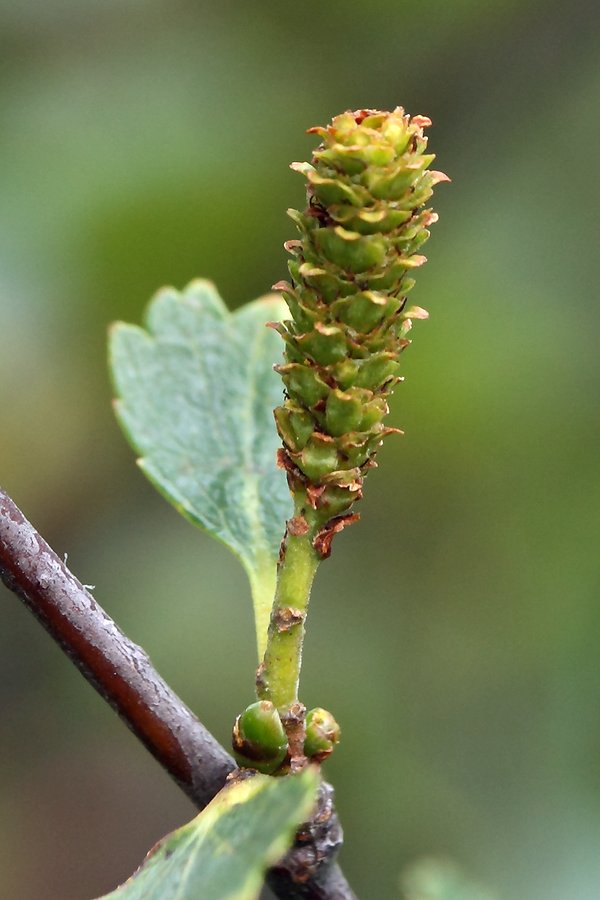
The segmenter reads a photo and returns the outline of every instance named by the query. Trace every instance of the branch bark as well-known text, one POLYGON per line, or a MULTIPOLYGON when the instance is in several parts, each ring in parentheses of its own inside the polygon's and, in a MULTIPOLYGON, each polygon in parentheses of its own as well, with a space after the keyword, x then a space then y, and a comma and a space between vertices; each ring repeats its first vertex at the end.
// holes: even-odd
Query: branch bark
MULTIPOLYGON (((59 645, 87 680, 110 705, 198 808, 203 808, 221 788, 235 767, 234 760, 158 674, 145 651, 129 640, 43 539, 7 494, 0 488, 0 577, 7 587, 17 595, 59 645)), ((337 865, 332 860, 342 841, 341 829, 333 808, 330 787, 323 785, 317 815, 287 856, 268 876, 270 887, 281 900, 353 900, 354 895, 337 865)))

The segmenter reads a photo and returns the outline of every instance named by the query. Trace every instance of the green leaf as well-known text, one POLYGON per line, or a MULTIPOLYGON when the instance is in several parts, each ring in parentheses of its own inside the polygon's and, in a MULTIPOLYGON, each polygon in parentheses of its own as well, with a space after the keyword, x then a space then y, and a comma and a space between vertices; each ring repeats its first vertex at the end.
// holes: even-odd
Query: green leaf
POLYGON ((402 878, 403 900, 496 900, 495 896, 484 887, 470 880, 455 863, 448 860, 443 860, 432 858, 425 858, 418 861, 408 868, 402 878))
POLYGON ((211 900, 255 900, 260 893, 266 869, 282 857, 291 845, 294 834, 300 824, 308 819, 315 801, 318 778, 316 769, 307 768, 299 775, 276 778, 258 775, 225 787, 194 820, 161 840, 150 852, 139 870, 118 889, 106 896, 104 900, 211 900))
POLYGON ((231 315, 211 282, 197 279, 181 293, 170 287, 159 292, 148 307, 144 328, 118 323, 111 330, 110 361, 117 396, 116 413, 127 437, 140 456, 139 465, 156 487, 183 515, 225 543, 240 558, 250 578, 255 607, 259 652, 262 656, 275 585, 277 557, 286 519, 291 515, 291 501, 284 473, 276 467, 276 450, 280 443, 271 412, 282 400, 281 380, 272 367, 282 356, 280 337, 264 323, 282 318, 287 308, 278 295, 269 295, 250 303, 231 315))

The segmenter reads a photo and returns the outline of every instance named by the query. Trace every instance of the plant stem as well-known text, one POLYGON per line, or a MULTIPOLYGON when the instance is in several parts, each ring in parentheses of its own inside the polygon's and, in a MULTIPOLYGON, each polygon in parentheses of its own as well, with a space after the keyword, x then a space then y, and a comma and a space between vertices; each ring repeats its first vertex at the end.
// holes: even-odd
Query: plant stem
POLYGON ((278 572, 277 586, 269 625, 266 650, 257 674, 257 692, 259 699, 270 700, 278 709, 285 725, 285 718, 298 702, 298 688, 307 611, 313 579, 321 558, 312 545, 318 526, 313 510, 307 510, 302 497, 296 501, 295 516, 288 521, 278 572))

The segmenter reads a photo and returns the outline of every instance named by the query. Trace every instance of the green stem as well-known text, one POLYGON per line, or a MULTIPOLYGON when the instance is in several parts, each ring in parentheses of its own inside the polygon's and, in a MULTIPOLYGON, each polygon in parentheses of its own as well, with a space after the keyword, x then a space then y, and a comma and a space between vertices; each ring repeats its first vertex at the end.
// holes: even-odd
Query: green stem
POLYGON ((278 572, 277 586, 269 624, 265 655, 257 675, 257 692, 259 699, 271 701, 284 719, 293 705, 298 703, 298 688, 306 617, 312 583, 321 558, 312 545, 318 526, 313 510, 307 510, 302 496, 296 503, 296 515, 289 521, 278 572))

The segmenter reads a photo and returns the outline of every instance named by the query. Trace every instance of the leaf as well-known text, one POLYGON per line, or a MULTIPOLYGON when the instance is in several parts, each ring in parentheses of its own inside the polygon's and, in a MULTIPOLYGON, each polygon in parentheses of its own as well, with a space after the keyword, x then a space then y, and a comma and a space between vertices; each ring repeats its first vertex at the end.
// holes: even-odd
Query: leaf
POLYGON ((278 295, 267 295, 230 314, 211 281, 195 280, 181 293, 170 287, 159 292, 148 307, 144 328, 117 322, 110 334, 110 363, 117 396, 116 413, 128 439, 140 456, 139 465, 158 490, 188 519, 222 541, 239 557, 250 577, 261 657, 275 588, 276 562, 286 520, 291 514, 291 501, 284 474, 276 466, 276 450, 280 443, 271 411, 282 401, 282 383, 272 367, 282 357, 281 339, 264 323, 284 317, 286 306, 278 295))
POLYGON ((315 768, 307 768, 299 775, 276 778, 258 775, 225 787, 201 813, 189 823, 162 839, 150 852, 139 870, 118 889, 106 896, 103 900, 241 900, 255 900, 260 893, 266 869, 282 857, 291 845, 294 834, 300 824, 308 819, 315 801, 318 778, 315 768))
POLYGON ((407 869, 402 878, 403 898, 407 900, 495 900, 494 896, 484 887, 471 881, 456 864, 450 861, 431 858, 420 859, 407 869))

